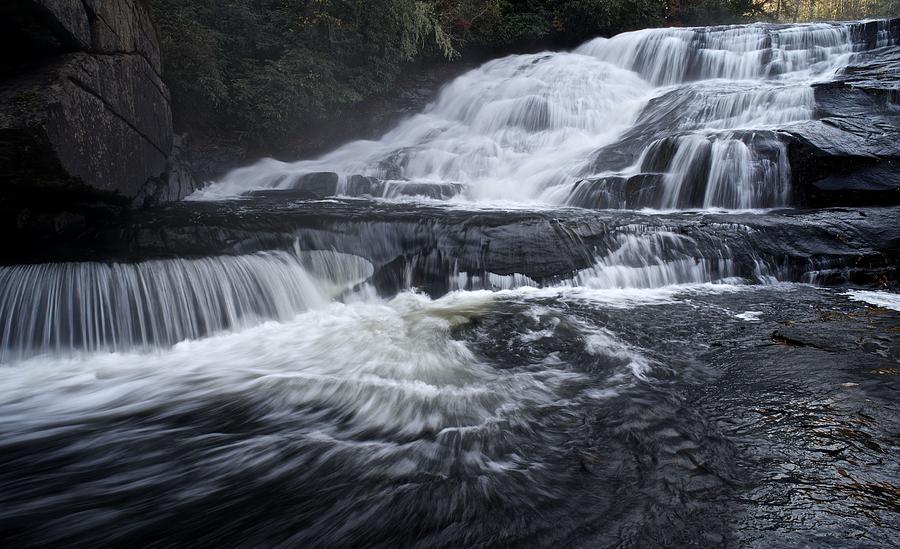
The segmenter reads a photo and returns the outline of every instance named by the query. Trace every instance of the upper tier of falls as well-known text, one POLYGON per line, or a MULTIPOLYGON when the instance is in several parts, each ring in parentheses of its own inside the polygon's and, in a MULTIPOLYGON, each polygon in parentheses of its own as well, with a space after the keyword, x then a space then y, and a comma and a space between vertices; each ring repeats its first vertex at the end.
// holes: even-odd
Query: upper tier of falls
POLYGON ((312 173, 334 172, 333 186, 318 187, 319 194, 393 196, 411 194, 444 199, 462 191, 465 199, 614 208, 769 208, 787 205, 790 195, 790 167, 785 148, 774 131, 813 118, 815 106, 812 84, 834 73, 861 51, 896 44, 897 34, 887 21, 858 23, 822 23, 794 26, 759 24, 743 26, 644 30, 594 40, 571 52, 516 55, 492 61, 452 81, 423 112, 406 120, 378 140, 352 142, 318 159, 289 163, 267 160, 234 172, 191 198, 217 199, 263 188, 307 188, 312 173))

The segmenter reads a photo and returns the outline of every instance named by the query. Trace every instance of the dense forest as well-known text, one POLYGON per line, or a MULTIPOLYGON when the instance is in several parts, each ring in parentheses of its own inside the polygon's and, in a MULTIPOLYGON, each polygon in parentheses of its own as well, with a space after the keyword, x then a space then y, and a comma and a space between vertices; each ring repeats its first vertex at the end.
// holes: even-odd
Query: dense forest
POLYGON ((422 60, 440 62, 454 59, 474 50, 502 53, 542 47, 571 47, 586 39, 646 27, 666 25, 699 25, 733 23, 751 20, 791 21, 821 19, 845 19, 897 13, 899 0, 406 0, 148 0, 158 29, 163 50, 165 76, 172 92, 176 121, 182 129, 223 131, 234 130, 269 136, 292 132, 313 120, 331 116, 370 97, 388 92, 409 63, 422 60))

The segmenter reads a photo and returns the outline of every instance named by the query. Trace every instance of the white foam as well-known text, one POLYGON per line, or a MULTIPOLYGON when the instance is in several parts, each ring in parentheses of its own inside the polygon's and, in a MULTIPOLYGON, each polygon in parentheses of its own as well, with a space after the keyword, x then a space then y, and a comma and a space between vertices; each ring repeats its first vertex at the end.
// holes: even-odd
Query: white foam
POLYGON ((854 290, 842 294, 847 296, 852 300, 866 303, 891 310, 900 311, 900 294, 884 291, 874 291, 854 290))
POLYGON ((325 305, 338 295, 371 277, 374 269, 369 262, 359 257, 325 251, 307 252, 294 249, 262 252, 240 256, 154 260, 135 263, 109 263, 87 262, 0 267, 0 362, 41 353, 63 353, 73 350, 128 350, 132 348, 171 344, 229 329, 251 326, 268 319, 287 320, 304 309, 325 305))
MULTIPOLYGON (((145 413, 188 414, 217 402, 245 403, 255 416, 275 421, 300 419, 320 436, 349 443, 375 435, 384 440, 419 438, 452 430, 492 429, 500 421, 528 421, 527 416, 540 407, 558 404, 561 398, 594 398, 583 391, 609 389, 551 358, 539 369, 497 368, 479 361, 465 341, 453 338, 452 329, 490 311, 503 292, 456 292, 437 300, 406 292, 389 301, 338 303, 302 313, 287 322, 270 322, 235 333, 222 333, 205 339, 188 341, 154 352, 85 353, 66 357, 39 356, 0 368, 0 430, 6 444, 50 435, 62 425, 79 425, 91 418, 145 413), (583 387, 572 396, 572 386, 583 387)), ((638 351, 619 343, 610 332, 599 344, 591 334, 591 352, 627 356, 629 364, 614 383, 632 383, 647 373, 638 351)))
MULTIPOLYGON (((190 200, 218 200, 256 189, 293 187, 301 176, 314 172, 338 173, 337 194, 347 194, 348 176, 359 174, 388 181, 464 185, 464 195, 451 199, 461 204, 485 203, 497 208, 512 203, 546 206, 580 202, 572 198, 575 183, 589 176, 631 176, 639 170, 640 163, 619 173, 594 173, 594 158, 602 148, 615 142, 639 121, 642 111, 655 99, 648 117, 664 118, 675 142, 673 157, 663 180, 663 194, 636 205, 666 209, 689 207, 748 210, 784 206, 788 195, 789 170, 785 148, 775 139, 760 146, 733 131, 779 128, 813 118, 814 100, 811 85, 847 63, 856 47, 848 24, 812 24, 783 28, 761 25, 688 29, 649 29, 591 41, 572 52, 550 52, 510 56, 492 61, 457 78, 442 89, 436 101, 377 140, 351 142, 318 159, 287 163, 270 159, 236 170, 212 185, 193 194, 190 200), (704 181, 696 179, 699 172, 708 173, 704 181), (700 184, 702 201, 694 196, 700 184)), ((651 136, 645 136, 644 155, 658 142, 651 136)), ((395 196, 393 200, 423 200, 395 196)), ((601 207, 625 207, 619 203, 601 207)))
POLYGON ((454 80, 444 88, 435 102, 376 141, 355 141, 315 160, 286 163, 268 159, 231 173, 222 180, 191 195, 191 200, 220 199, 254 189, 289 188, 304 174, 322 171, 336 172, 344 177, 360 173, 384 179, 397 179, 388 165, 395 165, 403 179, 424 183, 442 182, 467 184, 471 199, 501 203, 505 201, 534 202, 542 189, 573 178, 593 150, 610 143, 632 123, 650 95, 651 87, 636 74, 592 57, 573 53, 544 53, 504 57, 490 62, 454 80))
POLYGON ((747 311, 735 315, 736 318, 746 321, 751 322, 759 322, 763 313, 760 311, 747 311))

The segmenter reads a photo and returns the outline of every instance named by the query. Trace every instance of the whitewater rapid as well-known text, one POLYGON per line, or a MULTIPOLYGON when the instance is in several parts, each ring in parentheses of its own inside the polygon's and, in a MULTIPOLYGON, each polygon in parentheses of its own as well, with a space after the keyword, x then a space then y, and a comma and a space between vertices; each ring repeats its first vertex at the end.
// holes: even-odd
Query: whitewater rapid
POLYGON ((762 139, 755 132, 779 129, 811 119, 815 109, 812 85, 847 64, 864 45, 859 42, 852 24, 821 23, 788 27, 761 24, 735 27, 645 30, 592 40, 574 51, 516 55, 492 61, 448 83, 431 105, 375 141, 354 141, 320 158, 289 163, 269 159, 235 171, 190 197, 191 201, 230 198, 251 190, 303 188, 302 176, 324 172, 337 173, 336 195, 356 195, 352 177, 362 175, 380 182, 363 193, 389 198, 410 195, 438 196, 477 204, 586 205, 609 208, 625 208, 625 187, 649 187, 661 181, 662 191, 635 201, 638 206, 669 210, 687 207, 741 209, 783 207, 789 199, 790 170, 783 145, 762 139), (627 146, 635 149, 623 164, 618 157, 627 146), (445 189, 431 193, 424 185, 445 189))

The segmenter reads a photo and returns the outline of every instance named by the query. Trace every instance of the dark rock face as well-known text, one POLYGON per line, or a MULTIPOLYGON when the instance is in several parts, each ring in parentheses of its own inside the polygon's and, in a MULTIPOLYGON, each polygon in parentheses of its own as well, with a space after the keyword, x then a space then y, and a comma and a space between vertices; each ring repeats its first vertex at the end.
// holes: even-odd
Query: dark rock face
MULTIPOLYGON (((1 191, 7 220, 24 209, 62 220, 83 217, 77 202, 92 201, 120 205, 178 199, 194 190, 189 174, 178 166, 178 155, 173 155, 173 132, 169 93, 162 80, 160 55, 155 33, 145 9, 134 0, 14 0, 0 9, 0 31, 6 35, 0 77, 0 156, 16 160, 3 165, 1 191), (43 195, 58 192, 62 188, 78 199, 65 206, 66 212, 48 204, 43 195), (30 53, 16 61, 23 46, 30 53)), ((20 222, 9 228, 25 235, 42 233, 41 227, 20 222)))
MULTIPOLYGON (((363 202, 358 199, 309 201, 303 191, 269 191, 230 202, 182 202, 131 214, 114 223, 95 227, 71 239, 61 239, 39 252, 55 260, 137 261, 153 258, 196 257, 223 254, 241 254, 282 247, 310 250, 333 250, 363 257, 374 265, 379 289, 390 294, 410 282, 437 296, 448 290, 448 278, 457 272, 477 276, 522 274, 538 282, 554 283, 611 256, 634 240, 654 244, 653 253, 664 261, 709 264, 712 273, 754 279, 768 274, 784 281, 813 281, 818 284, 879 283, 897 279, 900 228, 894 222, 898 208, 868 208, 857 210, 785 211, 768 215, 678 213, 659 215, 614 211, 598 212, 573 208, 553 211, 483 211, 410 203, 363 202)), ((639 255, 625 262, 634 267, 645 266, 646 255, 639 255)), ((47 258, 29 257, 30 262, 47 258)))
POLYGON ((383 182, 373 177, 358 175, 353 175, 348 178, 347 187, 347 195, 355 197, 366 196, 381 196, 383 193, 383 182))
POLYGON ((17 135, 44 138, 64 170, 73 177, 96 189, 117 192, 127 197, 134 197, 147 180, 165 173, 172 142, 171 115, 165 86, 143 57, 133 54, 106 56, 76 53, 65 55, 53 64, 4 83, 0 96, 2 126, 7 140, 17 135))
POLYGON ((330 172, 316 172, 302 176, 294 183, 294 189, 308 193, 310 196, 320 198, 336 195, 339 181, 339 177, 336 173, 330 172))
POLYGON ((186 145, 187 135, 176 135, 173 140, 172 150, 168 159, 166 173, 161 177, 152 179, 145 183, 134 200, 134 204, 145 206, 155 206, 163 203, 176 201, 192 193, 198 187, 192 167, 189 151, 186 145))
POLYGON ((860 55, 857 61, 845 69, 830 82, 816 85, 817 119, 785 130, 793 172, 795 188, 802 203, 814 205, 829 205, 863 203, 896 203, 900 198, 900 52, 895 49, 882 49, 875 52, 860 55))

